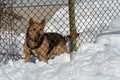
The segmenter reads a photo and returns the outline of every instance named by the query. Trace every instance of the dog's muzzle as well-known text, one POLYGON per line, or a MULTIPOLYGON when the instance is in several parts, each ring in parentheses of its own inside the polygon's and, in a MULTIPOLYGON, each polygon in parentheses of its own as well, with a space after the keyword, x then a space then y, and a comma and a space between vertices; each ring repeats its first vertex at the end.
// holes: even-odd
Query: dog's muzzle
POLYGON ((39 42, 40 40, 41 42, 42 36, 38 33, 35 38, 35 41, 39 42))

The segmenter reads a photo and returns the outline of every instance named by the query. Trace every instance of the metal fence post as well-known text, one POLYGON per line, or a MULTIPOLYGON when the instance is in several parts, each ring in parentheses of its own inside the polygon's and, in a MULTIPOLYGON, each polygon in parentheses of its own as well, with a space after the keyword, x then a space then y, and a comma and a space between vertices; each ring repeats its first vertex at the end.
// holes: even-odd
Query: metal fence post
POLYGON ((75 0, 68 0, 69 8, 69 20, 70 28, 71 42, 71 51, 76 51, 77 50, 76 45, 76 36, 75 38, 76 34, 75 19, 75 8, 74 4, 75 0))

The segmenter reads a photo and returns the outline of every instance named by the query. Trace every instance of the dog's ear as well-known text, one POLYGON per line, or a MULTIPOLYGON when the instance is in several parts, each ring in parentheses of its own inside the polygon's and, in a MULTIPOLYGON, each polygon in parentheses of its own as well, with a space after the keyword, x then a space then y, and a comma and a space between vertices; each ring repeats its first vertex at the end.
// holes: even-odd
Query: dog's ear
POLYGON ((31 18, 30 17, 29 24, 30 25, 34 23, 34 20, 31 18))
POLYGON ((43 28, 46 24, 46 17, 44 17, 44 18, 40 23, 41 26, 42 24, 43 28))

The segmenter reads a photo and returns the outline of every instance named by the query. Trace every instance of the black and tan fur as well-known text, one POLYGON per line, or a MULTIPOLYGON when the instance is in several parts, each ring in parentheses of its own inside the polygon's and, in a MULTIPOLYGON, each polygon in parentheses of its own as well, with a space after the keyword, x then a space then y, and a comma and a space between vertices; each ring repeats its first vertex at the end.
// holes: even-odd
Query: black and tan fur
POLYGON ((30 60, 30 56, 33 55, 39 59, 40 60, 46 62, 49 60, 47 59, 53 58, 54 58, 54 57, 66 52, 67 50, 66 43, 69 39, 70 41, 70 36, 63 37, 63 36, 57 33, 44 33, 44 28, 46 24, 46 18, 43 19, 40 23, 36 22, 31 18, 29 21, 29 26, 27 30, 25 43, 24 44, 25 58, 25 62, 29 62, 30 60))

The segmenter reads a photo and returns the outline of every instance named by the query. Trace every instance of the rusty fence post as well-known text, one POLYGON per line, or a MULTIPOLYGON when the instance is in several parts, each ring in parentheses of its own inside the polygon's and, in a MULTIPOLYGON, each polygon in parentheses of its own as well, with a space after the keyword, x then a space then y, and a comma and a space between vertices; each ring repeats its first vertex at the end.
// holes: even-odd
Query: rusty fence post
POLYGON ((74 4, 75 0, 68 0, 69 8, 69 20, 70 28, 71 42, 71 51, 76 51, 77 50, 76 45, 76 37, 75 37, 77 32, 76 32, 75 19, 75 8, 74 4))

